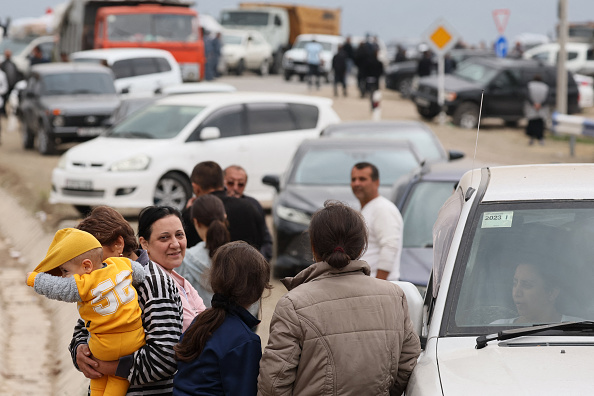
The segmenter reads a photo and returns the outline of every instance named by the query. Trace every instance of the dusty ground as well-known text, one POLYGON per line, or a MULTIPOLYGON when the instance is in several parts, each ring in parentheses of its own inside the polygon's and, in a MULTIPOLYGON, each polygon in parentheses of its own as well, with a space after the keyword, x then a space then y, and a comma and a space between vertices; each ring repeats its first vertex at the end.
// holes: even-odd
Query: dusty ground
MULTIPOLYGON (((44 157, 33 151, 24 151, 21 147, 20 137, 16 128, 9 128, 3 118, 0 152, 0 243, 0 351, 0 396, 32 394, 41 395, 83 395, 85 384, 82 375, 73 370, 65 351, 76 314, 75 306, 61 303, 54 304, 36 295, 24 285, 25 274, 42 258, 56 229, 74 224, 80 219, 78 214, 70 205, 48 205, 47 200, 51 186, 51 171, 58 163, 59 155, 44 157)), ((504 128, 498 120, 483 120, 479 136, 476 159, 484 164, 509 164, 575 162, 592 162, 594 158, 594 143, 586 140, 577 144, 575 157, 569 156, 569 142, 548 136, 544 146, 529 146, 521 128, 504 128)), ((446 148, 466 152, 467 160, 471 161, 475 150, 476 130, 462 130, 449 124, 441 125, 434 121, 430 124, 446 148)), ((384 92, 382 111, 384 119, 419 119, 412 102, 401 100, 396 92, 384 92)), ((349 98, 336 98, 334 107, 343 120, 365 120, 371 117, 368 101, 354 96, 353 89, 349 98)), ((264 303, 263 322, 259 331, 264 345, 268 339, 268 325, 275 303, 285 291, 276 281, 273 293, 264 303)), ((327 86, 311 94, 331 97, 331 89, 327 86)), ((282 88, 276 77, 268 77, 277 91, 282 88)), ((228 78, 227 82, 239 84, 239 80, 228 78)), ((248 78, 242 77, 242 83, 248 78)), ((594 118, 594 110, 590 114, 594 118)))

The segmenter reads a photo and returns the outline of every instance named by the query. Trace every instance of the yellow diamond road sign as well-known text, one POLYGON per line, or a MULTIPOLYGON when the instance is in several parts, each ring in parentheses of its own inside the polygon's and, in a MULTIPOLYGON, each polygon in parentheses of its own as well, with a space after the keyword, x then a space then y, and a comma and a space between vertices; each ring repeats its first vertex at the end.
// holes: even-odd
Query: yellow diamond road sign
POLYGON ((445 47, 451 40, 452 36, 443 26, 439 26, 433 33, 430 37, 431 41, 438 47, 441 49, 445 47))
POLYGON ((423 36, 426 42, 436 54, 442 54, 448 51, 455 45, 459 38, 458 34, 456 33, 455 29, 444 20, 442 19, 437 19, 426 31, 423 36))

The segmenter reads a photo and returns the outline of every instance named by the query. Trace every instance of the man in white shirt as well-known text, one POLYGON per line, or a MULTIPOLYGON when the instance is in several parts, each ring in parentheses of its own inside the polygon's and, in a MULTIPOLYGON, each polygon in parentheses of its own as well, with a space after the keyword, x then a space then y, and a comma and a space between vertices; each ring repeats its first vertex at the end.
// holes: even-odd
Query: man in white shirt
POLYGON ((322 49, 323 51, 323 46, 314 38, 312 41, 305 44, 304 48, 306 52, 306 56, 309 69, 308 78, 308 88, 313 84, 312 80, 315 75, 316 79, 316 86, 318 90, 320 87, 320 67, 322 63, 321 54, 322 49))
POLYGON ((374 165, 366 162, 361 162, 354 165, 351 172, 351 188, 361 205, 361 213, 365 220, 368 230, 368 247, 361 259, 367 262, 371 268, 371 275, 380 279, 399 280, 400 272, 400 258, 402 249, 403 229, 403 219, 397 207, 390 201, 379 194, 379 171, 374 165))

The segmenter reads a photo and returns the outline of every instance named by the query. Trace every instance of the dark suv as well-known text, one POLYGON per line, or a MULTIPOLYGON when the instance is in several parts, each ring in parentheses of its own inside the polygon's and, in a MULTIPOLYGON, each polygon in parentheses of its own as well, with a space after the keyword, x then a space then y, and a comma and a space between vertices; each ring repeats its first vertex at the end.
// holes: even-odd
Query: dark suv
POLYGON ((111 115, 120 102, 115 90, 113 74, 109 68, 100 65, 71 63, 48 63, 33 66, 28 80, 26 89, 20 94, 19 115, 22 127, 22 140, 24 149, 32 149, 36 138, 39 152, 45 155, 54 153, 57 143, 88 140, 102 133, 106 128, 104 123, 111 115))
MULTIPOLYGON (((478 121, 481 93, 484 89, 482 117, 502 118, 508 125, 515 125, 523 116, 523 108, 527 83, 532 80, 535 75, 540 75, 550 89, 549 104, 554 105, 556 94, 556 68, 531 60, 488 58, 474 58, 463 62, 454 74, 445 75, 445 101, 444 105, 446 113, 453 117, 454 124, 467 128, 475 128, 478 121)), ((437 76, 428 76, 418 80, 418 86, 413 90, 412 98, 416 105, 419 114, 426 119, 431 119, 439 113, 440 109, 438 105, 438 81, 437 76)), ((568 96, 567 105, 569 114, 578 112, 578 88, 571 74, 568 74, 568 96)))

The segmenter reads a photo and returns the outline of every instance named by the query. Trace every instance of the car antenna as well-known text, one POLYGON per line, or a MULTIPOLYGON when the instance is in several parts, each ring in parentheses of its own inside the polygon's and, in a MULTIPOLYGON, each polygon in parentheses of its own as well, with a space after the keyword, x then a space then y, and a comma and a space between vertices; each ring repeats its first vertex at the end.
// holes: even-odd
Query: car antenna
MULTIPOLYGON (((478 140, 480 128, 480 124, 482 112, 483 101, 484 93, 484 88, 481 92, 481 96, 477 126, 477 131, 475 145, 475 149, 472 164, 472 168, 473 170, 471 174, 471 185, 472 187, 474 172, 474 167, 476 156, 478 144, 478 140)), ((470 186, 466 193, 465 200, 468 201, 471 197, 472 195, 475 191, 475 189, 471 187, 470 186)))

